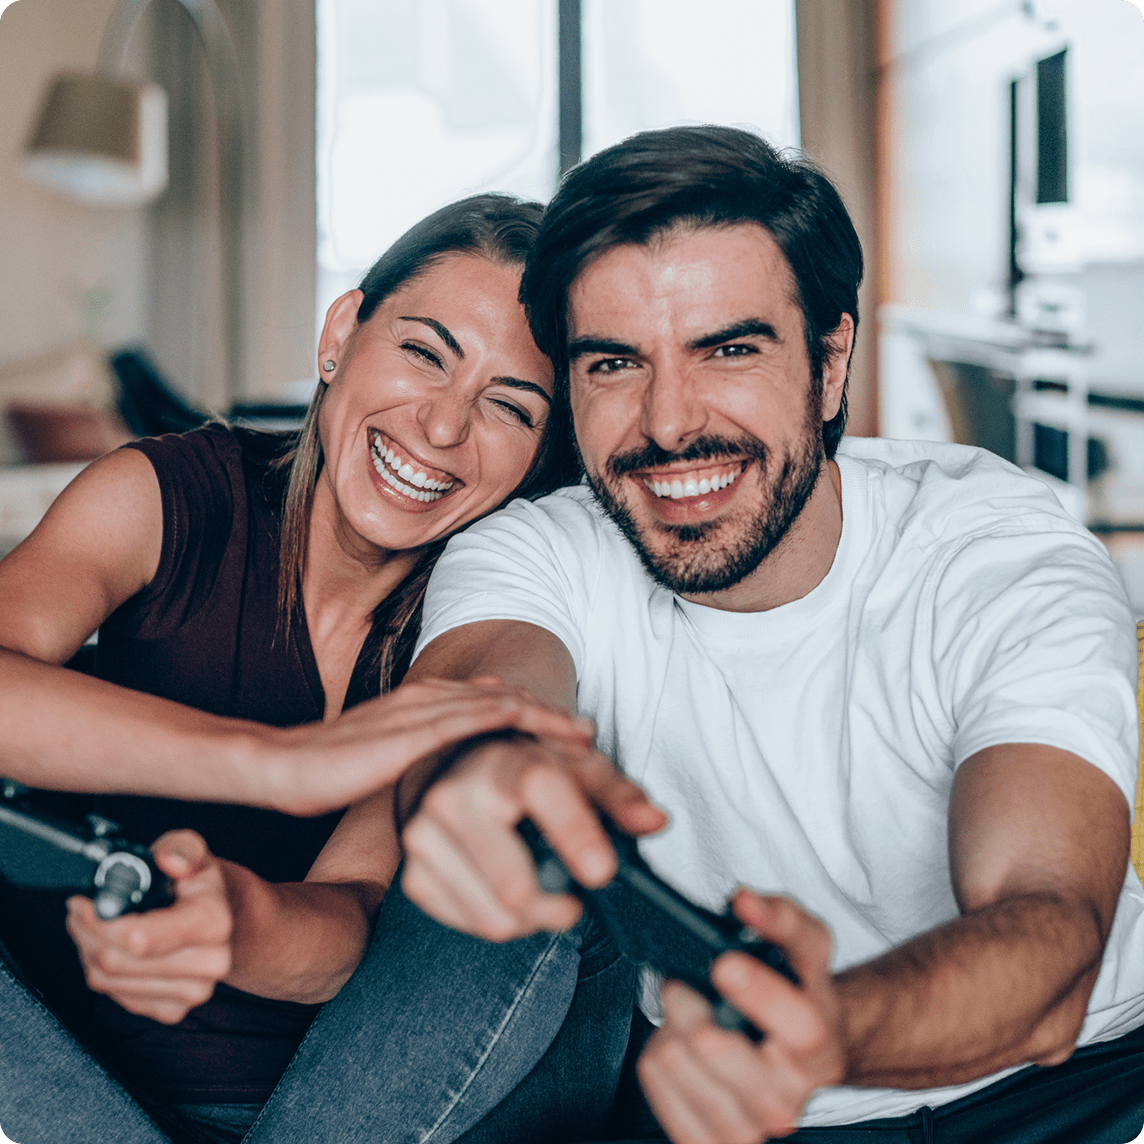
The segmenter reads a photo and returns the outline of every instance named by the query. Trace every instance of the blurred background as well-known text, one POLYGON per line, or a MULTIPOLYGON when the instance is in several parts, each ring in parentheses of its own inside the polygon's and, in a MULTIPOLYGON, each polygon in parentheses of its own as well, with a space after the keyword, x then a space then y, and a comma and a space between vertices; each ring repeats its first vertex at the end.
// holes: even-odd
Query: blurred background
POLYGON ((15 0, 0 16, 0 552, 19 540, 82 462, 134 434, 186 427, 213 410, 256 424, 291 425, 316 384, 315 340, 325 308, 410 224, 447 200, 488 188, 547 200, 563 170, 642 128, 690 121, 749 126, 783 147, 802 147, 830 172, 846 199, 867 253, 860 342, 852 370, 851 432, 978 443, 1035 472, 1108 544, 1144 617, 1144 280, 1144 17, 1140 0, 128 0, 15 0), (120 133, 94 122, 103 105, 118 107, 120 133))

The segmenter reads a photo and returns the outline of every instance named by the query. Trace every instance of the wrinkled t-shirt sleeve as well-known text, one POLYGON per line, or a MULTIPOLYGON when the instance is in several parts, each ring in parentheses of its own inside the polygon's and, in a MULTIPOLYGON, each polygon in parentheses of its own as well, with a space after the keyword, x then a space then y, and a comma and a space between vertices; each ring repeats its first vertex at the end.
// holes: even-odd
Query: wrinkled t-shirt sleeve
POLYGON ((462 625, 487 620, 517 620, 537 625, 557 636, 569 651, 580 676, 584 655, 584 632, 595 579, 590 558, 598 543, 586 507, 557 493, 536 503, 519 501, 468 528, 450 541, 431 577, 424 605, 421 633, 414 656, 439 635, 462 625))
POLYGON ((952 725, 955 766, 986 747, 1011 741, 1052 745, 1080 756, 1110 776, 1133 806, 1137 772, 1138 734, 1136 702, 1137 653, 1134 621, 1118 574, 1100 544, 1087 533, 1066 531, 1047 518, 1043 526, 1012 533, 1000 530, 967 538, 935 577, 932 610, 934 665, 937 686, 952 725))

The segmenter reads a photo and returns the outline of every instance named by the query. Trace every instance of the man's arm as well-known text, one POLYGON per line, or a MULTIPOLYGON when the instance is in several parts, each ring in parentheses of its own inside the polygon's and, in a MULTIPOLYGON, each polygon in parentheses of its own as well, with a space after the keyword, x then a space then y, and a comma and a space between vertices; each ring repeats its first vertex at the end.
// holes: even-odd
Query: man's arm
MULTIPOLYGON (((468 753, 426 791, 437 765, 436 756, 407 773, 398 790, 399 817, 404 821, 414 805, 420 808, 402 835, 407 859, 402 886, 414 902, 447 924, 492 940, 506 940, 543 929, 564 929, 579 917, 580 905, 571 895, 549 896, 537 887, 531 856, 514 829, 521 818, 530 817, 558 850, 575 877, 585 885, 603 885, 615 872, 615 856, 597 818, 600 809, 633 835, 661 829, 666 817, 601 754, 579 744, 523 736, 513 740, 485 743, 468 753)), ((440 678, 457 680, 488 675, 527 689, 541 703, 571 714, 575 709, 576 677, 571 655, 559 639, 545 629, 519 621, 487 621, 452 629, 431 642, 414 662, 406 681, 440 678)))
MULTIPOLYGON (((737 1108, 756 1129, 755 1139, 789 1130, 814 1088, 839 1083, 921 1088, 959 1083, 1026 1061, 1048 1063, 1067 1058, 1081 1025, 1127 866, 1128 816, 1124 797, 1106 775, 1076 756, 1045 746, 1018 744, 992 747, 967 760, 956 776, 950 807, 950 865, 962 917, 835 978, 829 974, 829 932, 792 902, 740 894, 739 913, 763 935, 786 948, 805 985, 800 990, 743 956, 729 955, 716 964, 715 980, 731 1002, 769 1034, 760 1047, 718 1028, 676 988, 665 993, 666 1024, 649 1045, 641 1073, 660 1116, 678 1127, 678 1139, 692 1139, 684 1125, 737 1108), (676 1121, 672 1109, 695 1096, 676 1121)), ((653 807, 631 789, 592 793, 572 757, 540 753, 525 741, 487 746, 433 786, 406 832, 406 890, 418 904, 448 923, 498 940, 561 923, 535 885, 530 859, 510 828, 524 812, 535 818, 578 878, 587 882, 576 838, 604 844, 592 829, 593 807, 616 799, 613 815, 635 834, 658 827, 653 807)), ((530 625, 497 621, 452 631, 434 641, 415 665, 415 673, 455 675, 478 670, 551 689, 540 697, 552 703, 571 691, 572 663, 554 636, 530 625)))
POLYGON ((968 759, 956 776, 950 807, 950 868, 962 917, 838 978, 849 1042, 850 1081, 912 1088, 954 1084, 1021 1063, 1056 1064, 1070 1056, 1082 1023, 1113 920, 1129 857, 1129 814, 1123 794, 1104 773, 1069 752, 1032 744, 1010 744, 989 748, 968 759))
POLYGON ((639 1069, 650 1102, 673 1139, 692 1141, 732 1132, 736 1138, 758 1140, 788 1132, 815 1087, 837 1083, 923 1089, 966 1082, 1013 1065, 1060 1063, 1070 1055, 1080 1030, 1122 886, 1128 855, 1128 813, 1123 795, 1106 775, 1070 753, 1034 744, 1009 744, 986 749, 965 762, 956 776, 950 810, 950 866, 962 916, 867 963, 827 977, 826 929, 787 901, 740 893, 736 912, 763 935, 787 947, 806 984, 802 997, 778 976, 736 954, 718 961, 713 980, 730 1001, 768 1033, 759 1047, 713 1026, 704 1003, 679 986, 664 990, 665 1023, 649 1044, 639 1069))
POLYGON ((573 714, 576 709, 576 676, 572 658, 564 644, 549 631, 533 624, 512 620, 489 620, 454 628, 435 639, 418 655, 406 676, 406 681, 429 679, 465 680, 483 676, 495 676, 508 685, 527 688, 542 704, 573 714))

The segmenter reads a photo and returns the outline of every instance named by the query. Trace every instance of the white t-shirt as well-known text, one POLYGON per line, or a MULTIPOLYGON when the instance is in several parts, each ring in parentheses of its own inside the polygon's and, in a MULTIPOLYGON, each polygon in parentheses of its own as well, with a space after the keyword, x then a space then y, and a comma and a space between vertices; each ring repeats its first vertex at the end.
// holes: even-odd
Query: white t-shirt
MULTIPOLYGON (((577 669, 579 710, 597 721, 599 745, 669 813, 672 823, 640 850, 659 873, 704 906, 719 909, 737 885, 788 894, 829 924, 835 938, 834 969, 860 963, 958 916, 947 859, 947 811, 953 773, 963 761, 989 745, 1036 742, 1072 751, 1110 775, 1133 805, 1137 771, 1136 646, 1133 620, 1118 576, 1099 542, 1070 520, 1044 485, 987 452, 960 446, 850 438, 839 449, 844 528, 832 567, 820 584, 802 599, 759 614, 722 611, 683 600, 651 580, 628 542, 582 487, 510 506, 452 540, 429 585, 419 648, 452 627, 489 618, 527 621, 553 632, 568 648, 577 669)), ((1080 1042, 1109 1039, 1144 1023, 1144 893, 1131 867, 1080 1042)), ((924 1092, 839 1086, 815 1093, 800 1123, 809 1126, 891 1116, 950 1101, 996 1078, 924 1092)))

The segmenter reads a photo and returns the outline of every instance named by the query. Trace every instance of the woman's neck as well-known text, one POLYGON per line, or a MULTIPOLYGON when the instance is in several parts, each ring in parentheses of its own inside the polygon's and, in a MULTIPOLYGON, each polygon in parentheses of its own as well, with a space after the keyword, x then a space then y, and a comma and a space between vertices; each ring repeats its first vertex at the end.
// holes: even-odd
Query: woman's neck
POLYGON ((308 632, 326 698, 324 719, 330 720, 340 714, 353 669, 370 628, 373 611, 406 577, 420 559, 421 550, 388 551, 368 544, 348 532, 336 510, 330 489, 319 479, 311 513, 302 596, 308 632))

